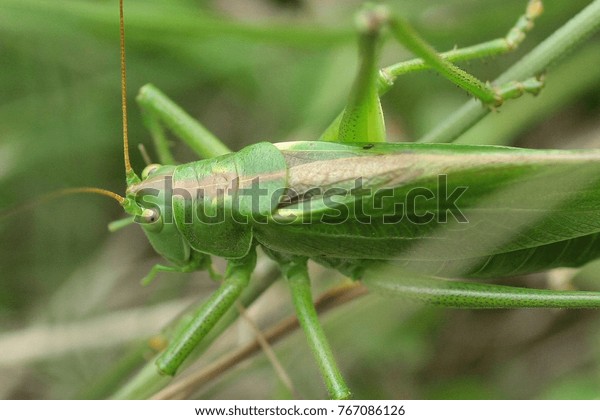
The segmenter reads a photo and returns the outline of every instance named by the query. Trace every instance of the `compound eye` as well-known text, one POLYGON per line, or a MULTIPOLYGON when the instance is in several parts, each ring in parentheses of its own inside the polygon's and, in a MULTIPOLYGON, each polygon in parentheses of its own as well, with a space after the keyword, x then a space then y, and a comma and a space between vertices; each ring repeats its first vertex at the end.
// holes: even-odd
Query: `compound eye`
POLYGON ((151 228, 152 231, 157 232, 161 230, 163 225, 161 216, 159 210, 155 208, 148 208, 150 209, 145 209, 139 217, 139 222, 146 228, 151 228))
POLYGON ((149 224, 155 223, 155 222, 159 220, 160 216, 158 210, 154 209, 144 209, 141 215, 142 223, 149 224))
POLYGON ((142 180, 145 180, 157 170, 162 166, 159 164, 151 164, 147 166, 146 166, 142 172, 142 180))

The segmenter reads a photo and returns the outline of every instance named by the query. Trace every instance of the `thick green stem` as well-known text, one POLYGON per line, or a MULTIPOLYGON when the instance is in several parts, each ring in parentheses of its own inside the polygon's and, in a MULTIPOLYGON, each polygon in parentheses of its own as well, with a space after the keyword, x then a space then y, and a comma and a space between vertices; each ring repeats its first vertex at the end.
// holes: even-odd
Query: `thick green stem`
POLYGON ((340 372, 322 327, 318 319, 317 312, 313 303, 311 294, 310 281, 308 274, 305 260, 301 261, 296 261, 286 264, 282 268, 287 278, 289 283, 293 301, 300 324, 303 329, 308 341, 309 345, 318 364, 330 395, 334 399, 346 399, 350 398, 351 394, 340 372))

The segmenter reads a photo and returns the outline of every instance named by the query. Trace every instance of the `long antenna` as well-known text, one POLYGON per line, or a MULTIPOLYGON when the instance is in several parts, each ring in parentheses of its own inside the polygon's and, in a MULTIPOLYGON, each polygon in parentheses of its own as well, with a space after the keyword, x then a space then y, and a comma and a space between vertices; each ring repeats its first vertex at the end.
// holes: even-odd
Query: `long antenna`
POLYGON ((82 194, 96 194, 106 196, 118 201, 122 205, 126 205, 127 199, 111 191, 105 189, 93 187, 75 187, 73 188, 65 188, 47 193, 37 198, 18 205, 12 208, 0 210, 0 220, 21 213, 21 212, 30 210, 44 203, 67 195, 82 194))
POLYGON ((137 178, 131 166, 129 155, 128 128, 127 112, 126 81, 126 68, 125 45, 124 18, 123 5, 123 0, 120 0, 119 6, 120 18, 120 53, 121 75, 121 91, 122 113, 123 136, 124 159, 126 176, 128 184, 137 178))
POLYGON ((71 188, 65 188, 52 193, 47 194, 47 197, 51 198, 58 197, 65 195, 78 194, 86 193, 103 195, 114 199, 122 205, 125 200, 125 198, 111 191, 105 189, 93 187, 75 187, 71 188))
MULTIPOLYGON (((74 194, 96 194, 106 196, 115 200, 124 207, 127 212, 133 212, 137 209, 128 198, 123 197, 111 191, 105 189, 93 187, 77 187, 73 188, 66 188, 48 193, 35 200, 30 201, 8 210, 0 210, 0 219, 11 216, 21 211, 32 208, 42 203, 62 196, 74 194)), ((121 90, 122 108, 123 130, 124 157, 126 177, 128 185, 140 181, 131 166, 129 155, 128 130, 126 95, 126 71, 124 23, 123 0, 120 0, 120 45, 121 77, 121 90)))

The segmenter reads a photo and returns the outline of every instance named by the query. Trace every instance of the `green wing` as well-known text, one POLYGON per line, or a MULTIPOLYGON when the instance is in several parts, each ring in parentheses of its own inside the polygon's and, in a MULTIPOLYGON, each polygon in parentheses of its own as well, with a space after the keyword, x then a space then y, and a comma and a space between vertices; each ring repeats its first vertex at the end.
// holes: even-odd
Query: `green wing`
POLYGON ((279 145, 288 163, 288 192, 268 223, 255 228, 255 238, 266 247, 281 252, 306 256, 339 268, 347 265, 353 272, 367 260, 391 260, 414 271, 445 276, 497 277, 538 271, 560 266, 578 266, 599 256, 600 250, 597 239, 600 228, 600 153, 594 150, 584 151, 533 150, 504 147, 415 144, 338 145, 330 143, 298 142, 279 145))

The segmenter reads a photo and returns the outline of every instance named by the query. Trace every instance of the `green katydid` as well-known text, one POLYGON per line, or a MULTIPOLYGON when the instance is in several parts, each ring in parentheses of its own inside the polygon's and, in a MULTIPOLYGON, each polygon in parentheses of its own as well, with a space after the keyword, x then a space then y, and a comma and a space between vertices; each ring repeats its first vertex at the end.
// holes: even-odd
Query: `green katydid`
MULTIPOLYGON (((476 307, 544 306, 549 307, 599 307, 600 294, 535 291, 469 283, 440 283, 436 277, 496 277, 542 270, 558 266, 577 266, 597 257, 600 251, 594 244, 600 229, 598 175, 599 151, 540 151, 498 147, 384 143, 385 131, 378 97, 388 86, 381 84, 376 68, 379 29, 388 24, 393 35, 435 69, 492 107, 523 92, 538 92, 542 82, 534 77, 496 89, 485 85, 437 56, 406 24, 379 7, 367 8, 360 16, 362 64, 346 110, 317 142, 260 143, 231 154, 223 154, 227 149, 151 86, 144 87, 139 95, 155 137, 161 142, 159 120, 210 159, 182 165, 150 165, 139 178, 129 164, 125 99, 124 38, 122 33, 124 149, 128 189, 125 197, 117 197, 127 212, 141 225, 154 249, 172 264, 155 266, 147 280, 160 271, 191 271, 210 267, 210 254, 228 259, 229 265, 220 289, 179 329, 157 362, 160 372, 173 375, 189 354, 233 303, 248 282, 255 263, 255 246, 260 245, 279 263, 290 284, 295 305, 332 397, 345 399, 350 395, 334 360, 311 303, 306 261, 311 259, 337 269, 376 288, 453 306, 476 307), (551 196, 535 194, 549 182, 555 188, 551 196), (507 226, 517 213, 520 217, 518 226, 507 226), (569 223, 586 229, 569 229, 569 223), (506 265, 517 258, 518 266, 506 265)), ((540 1, 531 1, 526 14, 518 21, 508 45, 521 39, 541 9, 540 1)))

